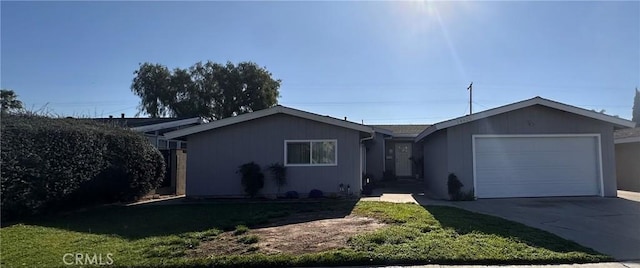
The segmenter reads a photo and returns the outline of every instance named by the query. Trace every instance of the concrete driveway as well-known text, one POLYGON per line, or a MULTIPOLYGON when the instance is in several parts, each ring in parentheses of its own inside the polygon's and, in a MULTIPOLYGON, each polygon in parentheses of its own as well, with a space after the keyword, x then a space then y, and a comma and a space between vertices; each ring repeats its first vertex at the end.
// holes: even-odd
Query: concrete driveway
MULTIPOLYGON (((618 198, 585 197, 557 198, 524 198, 502 199, 482 199, 470 202, 436 202, 440 205, 450 205, 480 213, 492 215, 518 222, 553 233, 566 239, 572 240, 582 245, 612 256, 618 261, 635 260, 640 260, 640 194, 620 191, 618 198)), ((426 205, 435 203, 421 198, 416 198, 420 204, 426 205)))

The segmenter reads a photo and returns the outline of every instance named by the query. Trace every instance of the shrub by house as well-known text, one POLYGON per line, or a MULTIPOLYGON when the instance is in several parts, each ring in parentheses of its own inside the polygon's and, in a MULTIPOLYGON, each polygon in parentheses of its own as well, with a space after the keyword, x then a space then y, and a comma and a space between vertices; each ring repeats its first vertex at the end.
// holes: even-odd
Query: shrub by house
POLYGON ((1 134, 1 175, 0 186, 2 191, 1 206, 3 221, 14 219, 19 217, 107 202, 134 200, 144 195, 158 186, 162 179, 165 171, 162 155, 142 136, 132 131, 115 126, 77 119, 60 119, 26 115, 7 115, 0 120, 1 134))

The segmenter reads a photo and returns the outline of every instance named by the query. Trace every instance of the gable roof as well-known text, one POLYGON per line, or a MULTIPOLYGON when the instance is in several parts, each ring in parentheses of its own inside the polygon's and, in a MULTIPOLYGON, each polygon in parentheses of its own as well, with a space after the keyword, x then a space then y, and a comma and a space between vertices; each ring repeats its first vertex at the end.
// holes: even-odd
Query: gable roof
POLYGON ((615 131, 614 134, 614 143, 618 144, 621 143, 640 142, 640 127, 635 127, 637 128, 624 129, 615 131))
POLYGON ((431 126, 426 124, 409 124, 405 125, 371 125, 377 129, 381 129, 390 130, 392 134, 392 136, 397 137, 415 137, 418 135, 428 127, 431 126))
POLYGON ((169 139, 186 136, 206 131, 231 125, 276 114, 284 114, 336 126, 355 130, 368 133, 372 133, 375 131, 369 126, 360 124, 327 116, 320 115, 291 108, 279 105, 273 107, 231 117, 218 120, 212 122, 165 133, 164 136, 169 139))
POLYGON ((540 105, 583 116, 611 123, 616 127, 621 128, 627 128, 636 126, 634 122, 608 115, 573 106, 550 100, 542 98, 538 96, 531 99, 526 100, 491 109, 481 112, 456 118, 438 123, 431 126, 426 129, 415 138, 416 143, 437 130, 443 129, 489 117, 527 107, 536 105, 540 105))

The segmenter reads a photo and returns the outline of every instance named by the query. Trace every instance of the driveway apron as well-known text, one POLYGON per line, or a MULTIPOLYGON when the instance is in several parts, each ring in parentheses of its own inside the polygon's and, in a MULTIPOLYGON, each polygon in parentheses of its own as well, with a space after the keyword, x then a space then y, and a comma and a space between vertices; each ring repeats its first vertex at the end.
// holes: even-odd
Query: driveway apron
POLYGON ((482 199, 470 202, 446 202, 458 207, 475 212, 492 215, 518 222, 547 231, 613 257, 617 260, 640 260, 640 199, 626 198, 577 197, 571 198, 523 198, 501 199, 482 199))

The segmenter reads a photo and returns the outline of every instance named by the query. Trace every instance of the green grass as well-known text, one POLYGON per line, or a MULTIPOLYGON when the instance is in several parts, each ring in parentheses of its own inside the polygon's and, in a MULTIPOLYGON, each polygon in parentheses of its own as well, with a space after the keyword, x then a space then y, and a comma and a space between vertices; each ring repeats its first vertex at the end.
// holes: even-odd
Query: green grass
MULTIPOLYGON (((375 202, 362 202, 327 201, 311 203, 229 203, 126 207, 108 207, 75 214, 20 223, 0 229, 0 267, 66 267, 62 260, 64 253, 112 254, 113 266, 220 267, 343 265, 412 264, 438 263, 443 264, 484 264, 577 263, 607 261, 611 258, 546 232, 498 218, 447 207, 424 207, 412 204, 398 204, 375 202), (380 230, 350 237, 347 248, 311 254, 290 255, 286 254, 268 255, 257 253, 259 236, 245 234, 249 228, 301 212, 326 212, 338 217, 352 213, 376 218, 389 224, 380 230), (197 247, 201 242, 215 239, 224 231, 238 232, 238 239, 246 240, 247 255, 211 256, 207 258, 192 258, 187 255, 188 250, 197 247)), ((325 213, 307 213, 324 217, 325 213)))
POLYGON ((245 235, 247 236, 242 236, 238 238, 238 242, 242 243, 243 244, 253 244, 258 242, 259 241, 259 237, 256 235, 245 235))
POLYGON ((249 231, 249 228, 247 226, 243 225, 237 225, 235 228, 234 232, 233 234, 237 236, 237 235, 241 235, 244 234, 249 231))

